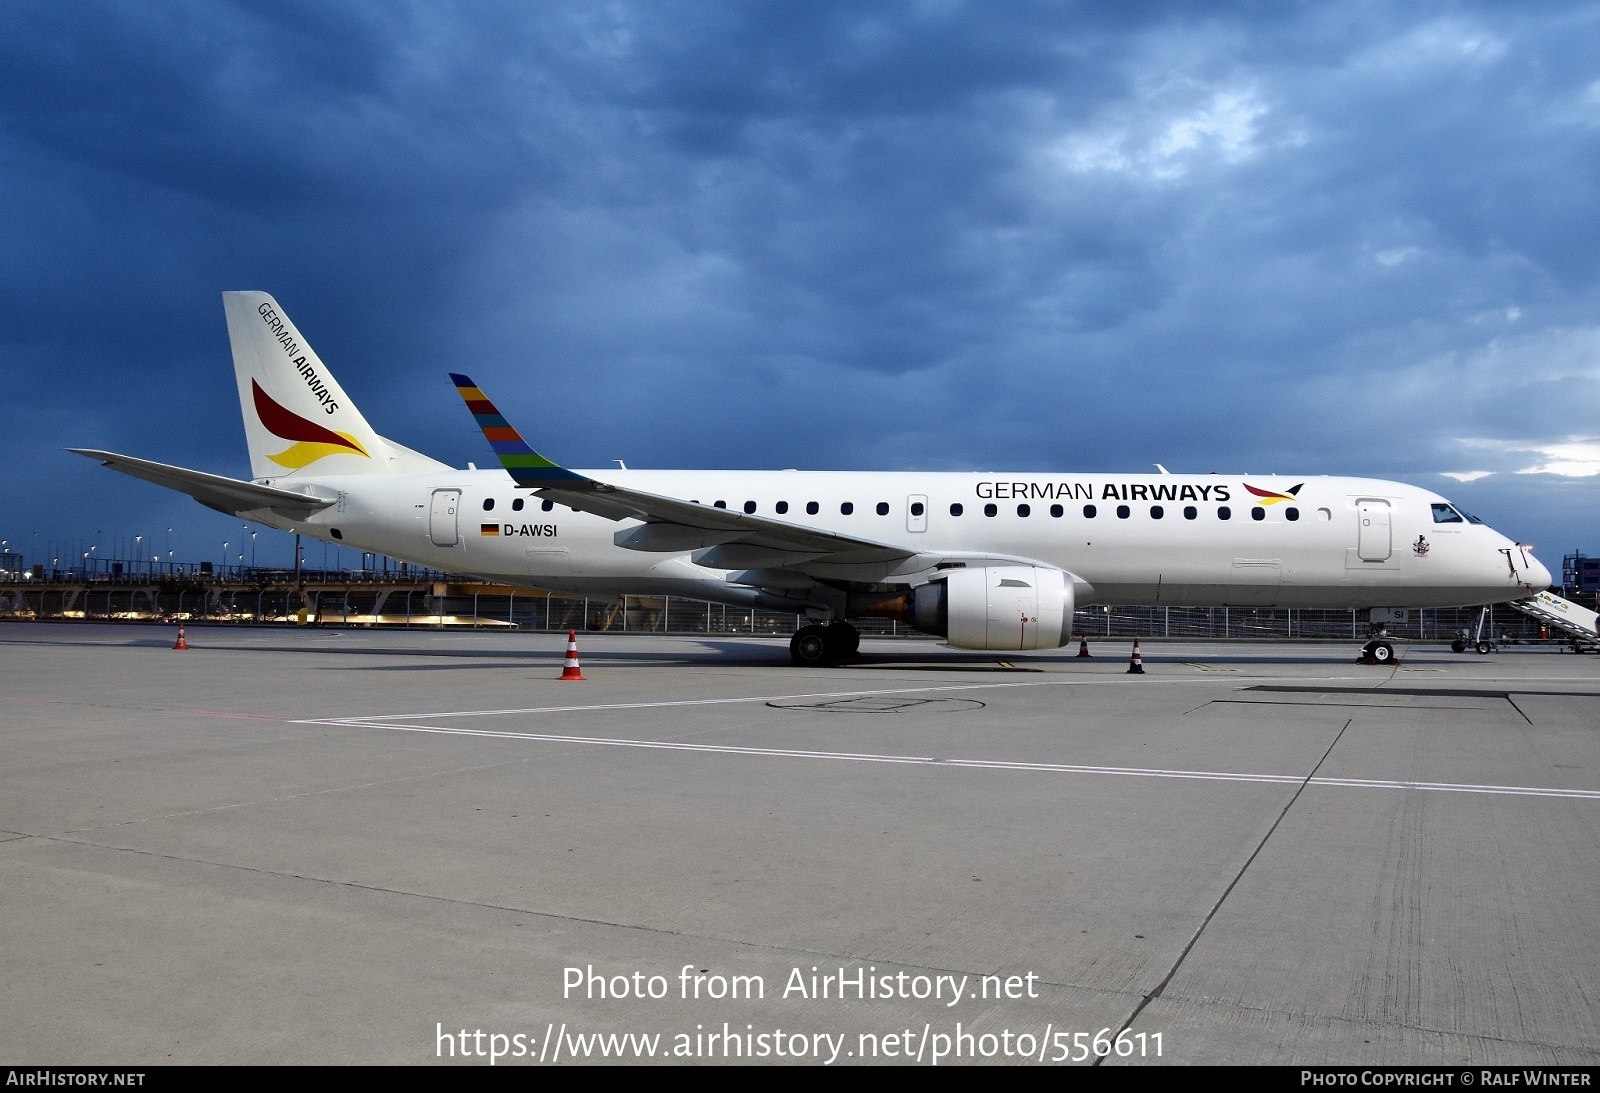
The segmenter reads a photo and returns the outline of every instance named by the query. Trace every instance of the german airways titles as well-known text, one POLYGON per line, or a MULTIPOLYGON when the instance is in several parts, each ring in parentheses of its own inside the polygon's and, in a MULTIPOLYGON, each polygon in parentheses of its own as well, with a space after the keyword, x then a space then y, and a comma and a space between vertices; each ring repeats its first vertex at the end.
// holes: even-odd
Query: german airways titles
POLYGON ((1226 484, 1205 485, 1150 483, 1103 483, 1097 496, 1094 481, 979 481, 975 490, 977 497, 988 500, 1025 499, 1055 500, 1203 501, 1227 502, 1232 498, 1226 484))

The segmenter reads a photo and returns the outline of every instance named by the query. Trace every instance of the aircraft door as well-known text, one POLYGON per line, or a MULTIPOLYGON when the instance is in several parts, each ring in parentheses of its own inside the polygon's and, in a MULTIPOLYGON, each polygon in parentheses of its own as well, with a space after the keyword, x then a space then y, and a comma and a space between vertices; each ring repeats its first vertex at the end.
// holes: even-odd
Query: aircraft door
POLYGON ((927 531, 928 509, 928 499, 926 495, 910 495, 907 499, 907 532, 923 532, 927 531))
POLYGON ((433 545, 444 547, 457 545, 458 539, 458 512, 461 493, 460 489, 440 489, 434 491, 431 498, 429 521, 429 537, 433 545))
POLYGON ((1358 530, 1358 557, 1363 561, 1385 561, 1390 557, 1392 548, 1391 538, 1390 507, 1387 501, 1374 499, 1359 499, 1357 503, 1359 525, 1358 530))

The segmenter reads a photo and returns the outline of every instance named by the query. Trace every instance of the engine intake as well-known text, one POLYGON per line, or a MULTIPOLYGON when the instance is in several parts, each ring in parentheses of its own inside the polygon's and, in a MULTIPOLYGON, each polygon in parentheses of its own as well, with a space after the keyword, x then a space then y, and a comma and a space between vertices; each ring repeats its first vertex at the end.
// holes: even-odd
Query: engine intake
POLYGON ((911 599, 911 622, 919 629, 945 637, 953 647, 981 650, 1025 650, 1058 648, 1070 642, 1074 612, 1074 593, 1071 578, 1060 570, 1031 566, 996 566, 949 571, 949 576, 914 589, 911 599))

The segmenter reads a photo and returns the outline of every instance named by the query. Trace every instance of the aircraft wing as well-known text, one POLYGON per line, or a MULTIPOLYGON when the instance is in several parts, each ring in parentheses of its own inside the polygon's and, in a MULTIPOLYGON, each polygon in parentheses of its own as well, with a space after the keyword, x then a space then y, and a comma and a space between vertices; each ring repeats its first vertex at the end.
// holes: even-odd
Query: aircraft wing
POLYGON ((466 375, 450 374, 459 392, 506 470, 520 486, 536 489, 541 497, 613 520, 637 519, 645 522, 645 527, 618 532, 617 544, 639 550, 677 551, 715 548, 713 553, 699 560, 718 568, 743 569, 766 565, 802 566, 808 557, 835 563, 895 563, 918 557, 917 552, 870 540, 809 528, 763 516, 741 513, 598 481, 566 469, 532 450, 481 390, 466 375))
POLYGON ((321 498, 114 453, 88 449, 65 449, 71 452, 100 460, 104 465, 121 472, 186 494, 210 508, 232 515, 241 515, 247 512, 270 510, 289 519, 300 520, 334 504, 334 500, 321 498))

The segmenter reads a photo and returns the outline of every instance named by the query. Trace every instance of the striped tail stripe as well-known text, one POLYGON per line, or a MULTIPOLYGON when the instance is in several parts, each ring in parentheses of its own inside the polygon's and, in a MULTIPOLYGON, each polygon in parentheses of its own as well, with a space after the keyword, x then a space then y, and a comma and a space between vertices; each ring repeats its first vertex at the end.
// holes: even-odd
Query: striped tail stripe
POLYGON ((567 485, 588 480, 569 471, 531 449, 518 432, 504 417, 482 391, 467 376, 451 373, 451 379, 502 465, 519 485, 533 487, 551 485, 567 485))

